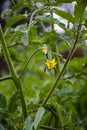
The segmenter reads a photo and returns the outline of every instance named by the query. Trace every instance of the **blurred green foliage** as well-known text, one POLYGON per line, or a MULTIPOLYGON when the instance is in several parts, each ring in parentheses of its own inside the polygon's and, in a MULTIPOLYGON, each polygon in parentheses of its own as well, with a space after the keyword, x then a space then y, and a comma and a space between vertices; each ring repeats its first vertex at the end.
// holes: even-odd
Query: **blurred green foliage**
MULTIPOLYGON (((17 0, 16 4, 14 0, 10 0, 11 4, 11 9, 5 14, 7 15, 2 17, 5 18, 6 22, 4 29, 4 35, 8 49, 16 70, 18 74, 20 74, 26 62, 35 50, 42 46, 46 44, 49 52, 52 52, 60 54, 65 51, 71 49, 75 40, 76 36, 78 21, 81 20, 83 26, 80 31, 80 35, 78 45, 77 43, 76 49, 81 48, 85 55, 81 57, 75 57, 71 59, 62 78, 47 103, 44 107, 40 107, 40 106, 50 89, 53 85, 55 81, 56 77, 62 69, 64 64, 57 55, 52 54, 48 52, 48 58, 51 59, 55 56, 57 62, 56 69, 48 70, 45 65, 45 61, 47 58, 47 56, 40 51, 32 58, 27 67, 22 77, 21 81, 23 86, 23 90, 29 116, 26 119, 25 123, 23 123, 22 111, 21 108, 18 91, 16 90, 12 81, 8 80, 0 82, 0 130, 8 129, 6 130, 41 130, 54 128, 56 130, 87 130, 87 42, 86 30, 87 28, 87 12, 84 8, 87 6, 87 2, 83 0, 76 0, 77 3, 74 8, 74 15, 63 11, 56 8, 58 6, 62 3, 70 3, 75 0, 39 0, 42 4, 42 8, 38 8, 35 4, 38 0, 17 0), (64 23, 52 17, 52 13, 55 13, 73 24, 72 29, 66 27, 64 23), (54 30, 54 24, 56 24, 62 28, 65 32, 64 36, 59 34, 54 30), (49 29, 46 28, 44 23, 49 23, 49 29), (25 12, 21 13, 24 8, 26 8, 25 12), (21 21, 24 23, 20 24, 20 22, 21 21), (50 15, 46 15, 47 12, 50 15), (25 20, 25 22, 22 21, 25 20)), ((4 56, 3 55, 3 50, 0 42, 0 57, 4 56)), ((7 73, 3 72, 1 77, 8 75, 7 73)))

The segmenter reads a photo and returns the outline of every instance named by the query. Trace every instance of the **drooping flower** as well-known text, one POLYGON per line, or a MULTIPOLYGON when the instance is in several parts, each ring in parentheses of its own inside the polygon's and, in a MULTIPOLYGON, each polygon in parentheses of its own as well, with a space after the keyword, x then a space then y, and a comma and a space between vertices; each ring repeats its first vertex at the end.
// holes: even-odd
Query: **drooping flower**
POLYGON ((51 60, 49 60, 47 59, 45 63, 46 64, 48 69, 52 69, 55 68, 55 67, 57 63, 55 60, 55 58, 51 60))
POLYGON ((60 57, 60 61, 65 62, 66 62, 66 59, 62 57, 60 57))
POLYGON ((45 54, 47 54, 48 48, 47 50, 47 45, 45 43, 42 48, 42 52, 45 54))

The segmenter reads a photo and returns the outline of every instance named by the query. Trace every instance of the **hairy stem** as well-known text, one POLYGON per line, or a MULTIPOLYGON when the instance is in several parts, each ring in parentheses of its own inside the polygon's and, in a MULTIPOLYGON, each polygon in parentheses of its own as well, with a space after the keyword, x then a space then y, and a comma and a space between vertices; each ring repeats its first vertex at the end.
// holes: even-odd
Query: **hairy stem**
POLYGON ((0 82, 3 81, 12 79, 12 76, 7 76, 0 78, 0 82))
POLYGON ((13 62, 12 61, 8 50, 6 44, 2 31, 1 26, 0 27, 0 39, 3 49, 5 55, 5 59, 6 58, 9 69, 9 70, 13 77, 17 77, 17 75, 13 65, 13 62))
POLYGON ((66 68, 69 62, 69 61, 71 58, 74 52, 76 45, 78 42, 80 31, 81 27, 81 23, 79 23, 76 37, 74 44, 70 53, 61 71, 57 77, 57 78, 53 86, 49 91, 46 97, 42 103, 41 106, 44 106, 46 104, 53 92, 60 80, 65 71, 66 68))
POLYGON ((32 24, 33 18, 36 13, 41 10, 45 8, 40 8, 42 9, 38 9, 32 12, 29 22, 28 29, 28 43, 29 45, 30 37, 30 31, 32 24))
POLYGON ((42 125, 43 126, 39 127, 45 130, 59 130, 56 128, 54 128, 42 125))
POLYGON ((27 112, 24 98, 22 88, 22 86, 18 76, 15 70, 13 63, 11 59, 10 54, 6 45, 6 41, 5 41, 1 27, 0 25, 0 40, 2 44, 3 49, 5 57, 6 58, 9 69, 9 70, 11 74, 12 79, 16 87, 19 91, 20 93, 20 97, 22 108, 23 113, 24 117, 24 120, 27 116, 27 112))

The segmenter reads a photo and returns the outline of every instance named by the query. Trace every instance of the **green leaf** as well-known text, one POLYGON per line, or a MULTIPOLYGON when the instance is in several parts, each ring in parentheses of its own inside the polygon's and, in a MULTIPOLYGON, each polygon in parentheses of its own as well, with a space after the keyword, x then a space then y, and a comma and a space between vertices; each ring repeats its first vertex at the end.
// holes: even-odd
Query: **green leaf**
POLYGON ((7 101, 4 95, 0 92, 0 108, 4 108, 2 109, 6 108, 7 104, 7 101))
POLYGON ((73 93, 71 89, 69 87, 65 87, 65 88, 60 89, 62 90, 57 89, 54 91, 54 95, 59 96, 57 97, 65 96, 74 98, 79 97, 77 95, 73 93))
POLYGON ((57 23, 57 19, 55 19, 49 16, 36 16, 35 19, 40 22, 41 21, 42 22, 53 23, 57 23))
POLYGON ((19 21, 19 20, 26 19, 26 16, 24 15, 18 14, 18 15, 11 17, 7 22, 5 28, 11 27, 11 26, 19 21))
POLYGON ((40 22, 41 20, 41 22, 45 22, 53 24, 56 24, 62 28, 62 29, 66 30, 65 25, 65 24, 61 22, 57 19, 50 16, 36 16, 36 20, 40 22))
POLYGON ((33 130, 33 121, 31 117, 29 116, 28 116, 25 121, 24 125, 23 130, 33 130))
MULTIPOLYGON (((28 1, 24 2, 23 1, 23 0, 22 1, 18 1, 16 5, 11 8, 13 9, 9 11, 6 18, 13 15, 14 13, 18 12, 23 9, 25 8, 29 8, 31 11, 33 6, 31 1, 26 2, 28 1), (29 2, 29 3, 28 4, 28 2, 29 2)), ((11 0, 11 1, 12 1, 13 0, 11 0)))
POLYGON ((38 34, 37 30, 37 26, 32 26, 29 33, 28 38, 30 43, 42 43, 42 39, 38 34))
POLYGON ((73 67, 78 69, 82 69, 83 67, 83 63, 84 65, 87 64, 87 57, 78 58, 80 57, 77 58, 74 58, 74 59, 70 61, 69 66, 69 67, 73 67))
POLYGON ((76 0, 56 0, 58 4, 59 3, 70 3, 76 0))
POLYGON ((75 19, 73 15, 67 12, 61 10, 55 9, 54 9, 56 14, 57 14, 62 17, 66 19, 70 22, 75 23, 75 19))
POLYGON ((9 42, 11 44, 18 43, 22 44, 26 46, 28 45, 28 28, 27 24, 22 24, 24 25, 20 25, 15 28, 12 28, 10 31, 10 29, 6 31, 5 36, 5 38, 9 45, 9 42), (11 36, 12 36, 12 37, 11 38, 11 36))
POLYGON ((39 126, 40 126, 46 123, 49 123, 50 118, 51 114, 48 110, 44 115, 42 119, 39 124, 39 126))
POLYGON ((77 0, 77 4, 75 6, 74 14, 77 20, 78 19, 79 19, 83 17, 85 9, 87 4, 87 0, 86 1, 82 0, 77 0))
MULTIPOLYGON (((47 1, 46 1, 45 5, 48 6, 56 6, 56 7, 61 4, 64 3, 62 4, 66 3, 70 3, 76 0, 49 0, 47 1)), ((42 3, 42 0, 41 1, 42 3)))
POLYGON ((8 118, 8 114, 7 111, 0 110, 0 123, 2 119, 4 119, 8 118))
POLYGON ((45 109, 42 107, 40 107, 36 115, 34 122, 34 126, 35 130, 37 129, 40 122, 45 112, 45 109))
POLYGON ((58 41, 58 36, 56 32, 55 31, 51 31, 49 32, 44 32, 43 35, 43 41, 46 41, 48 43, 46 44, 55 43, 53 42, 58 41))
POLYGON ((8 106, 8 111, 11 113, 15 112, 17 108, 17 106, 19 99, 20 96, 19 91, 16 91, 12 96, 9 101, 8 106))

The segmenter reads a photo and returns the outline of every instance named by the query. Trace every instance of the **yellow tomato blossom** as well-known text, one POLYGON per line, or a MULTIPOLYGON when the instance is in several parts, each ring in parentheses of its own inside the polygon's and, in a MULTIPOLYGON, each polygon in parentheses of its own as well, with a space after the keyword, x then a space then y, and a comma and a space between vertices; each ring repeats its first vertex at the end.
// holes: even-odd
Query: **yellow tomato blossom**
POLYGON ((55 58, 51 60, 46 60, 45 64, 46 64, 48 69, 51 69, 56 67, 54 66, 58 63, 55 61, 55 58))

